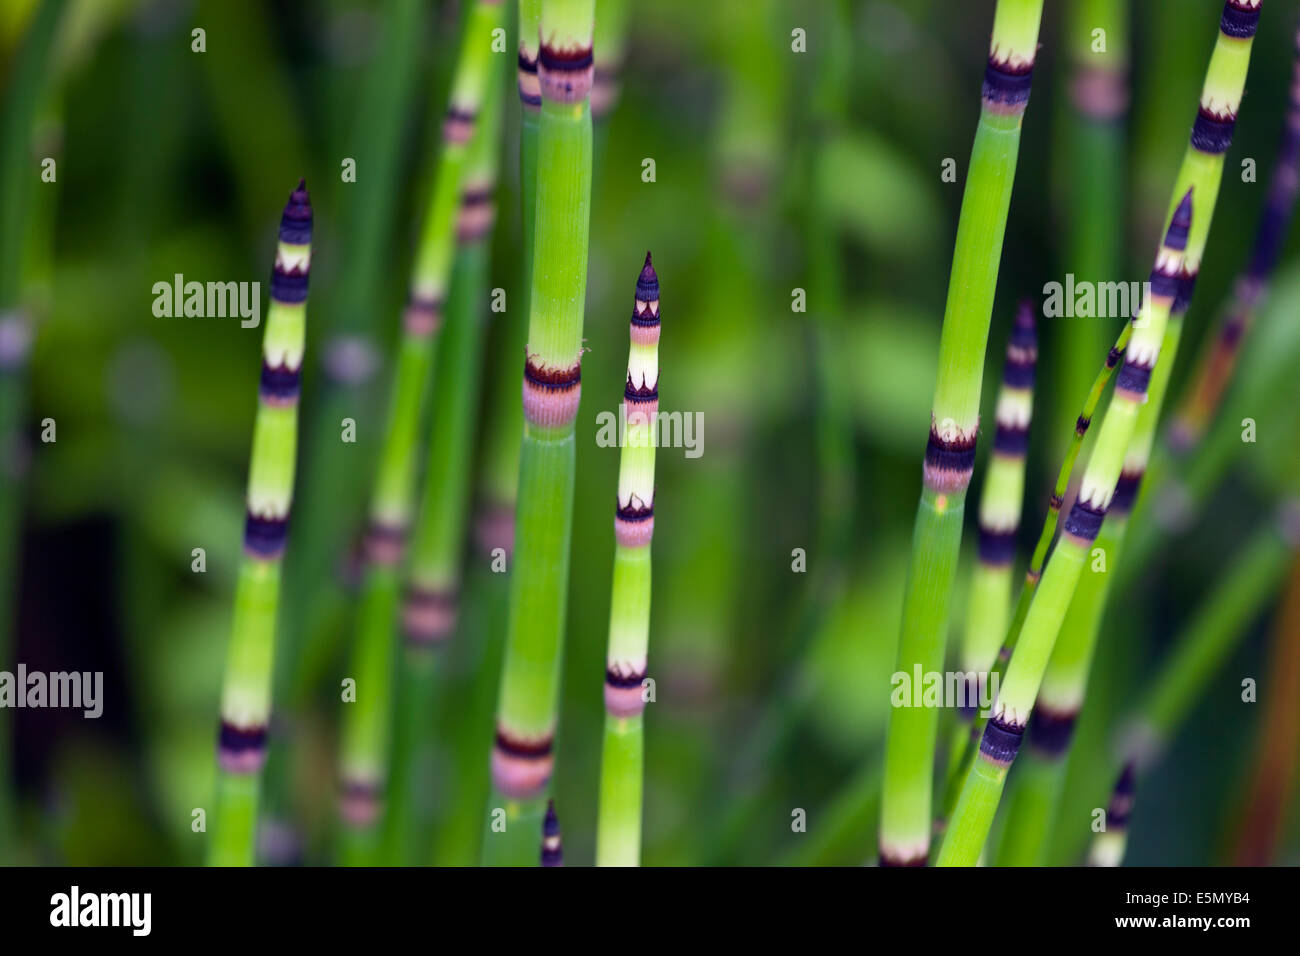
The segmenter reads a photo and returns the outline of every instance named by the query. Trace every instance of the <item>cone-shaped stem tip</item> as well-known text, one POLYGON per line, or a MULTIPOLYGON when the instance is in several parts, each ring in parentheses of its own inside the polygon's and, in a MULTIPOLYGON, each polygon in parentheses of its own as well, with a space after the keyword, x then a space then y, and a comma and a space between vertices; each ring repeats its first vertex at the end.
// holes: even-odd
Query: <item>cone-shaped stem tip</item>
POLYGON ((543 832, 545 837, 552 838, 558 836, 560 832, 558 818, 554 806, 554 799, 549 799, 544 822, 543 832))
POLYGON ((283 211, 279 233, 279 237, 282 242, 294 244, 305 244, 311 241, 313 215, 309 196, 304 179, 300 178, 298 185, 291 194, 283 211))
POLYGON ((657 274, 654 269, 652 263, 651 253, 647 251, 645 262, 637 281, 637 300, 645 302, 656 301, 659 297, 659 286, 657 274))

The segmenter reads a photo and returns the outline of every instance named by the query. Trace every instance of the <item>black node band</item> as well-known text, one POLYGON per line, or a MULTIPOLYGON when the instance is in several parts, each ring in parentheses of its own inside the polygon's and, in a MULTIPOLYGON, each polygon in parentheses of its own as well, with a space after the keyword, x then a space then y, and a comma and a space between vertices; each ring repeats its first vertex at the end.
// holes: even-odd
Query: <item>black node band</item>
POLYGON ((262 751, 266 746, 268 732, 266 726, 258 726, 246 728, 241 728, 222 720, 218 735, 218 745, 220 750, 230 754, 242 754, 252 751, 262 751))
POLYGON ((301 368, 291 369, 286 366, 270 366, 264 362, 262 366, 259 390, 261 396, 270 400, 289 401, 298 397, 300 390, 301 368))
POLYGON ((976 442, 974 437, 954 442, 946 442, 932 431, 929 436, 925 456, 925 465, 938 470, 960 472, 967 472, 973 469, 976 451, 976 442))
POLYGON ((1231 146, 1235 124, 1235 115, 1224 119, 1207 113, 1202 109, 1198 114, 1194 124, 1191 136, 1191 145, 1200 152, 1218 155, 1226 152, 1231 146))
POLYGON ((1163 298, 1176 299, 1180 289, 1181 282, 1179 274, 1169 274, 1159 270, 1153 270, 1150 275, 1151 295, 1163 298))
POLYGON ((1119 371, 1116 383, 1116 388, 1137 394, 1143 394, 1147 391, 1152 369, 1126 361, 1119 371))
POLYGON ((1032 82, 1032 66, 1020 71, 1012 71, 1007 67, 990 61, 986 66, 982 90, 982 99, 988 103, 1014 107, 1023 107, 1029 100, 1032 82))
POLYGON ((1004 365, 1003 374, 1003 383, 1009 387, 1022 389, 1033 387, 1035 380, 1036 361, 1032 359, 1018 361, 1008 358, 1004 365))
POLYGON ((1234 0, 1230 0, 1225 5, 1220 24, 1220 30, 1226 36, 1237 39, 1249 39, 1255 35, 1261 11, 1260 7, 1249 8, 1234 0))
POLYGON ((1077 538, 1089 541, 1094 540, 1098 534, 1106 514, 1106 509, 1096 510, 1076 501, 1067 517, 1064 528, 1065 532, 1077 538))
POLYGON ((306 301, 308 294, 309 275, 307 271, 297 272, 282 272, 278 268, 273 270, 271 278, 271 298, 278 302, 286 304, 296 304, 306 301))
POLYGON ((1029 431, 1027 426, 1009 426, 999 425, 995 431, 994 446, 995 452, 1010 457, 1023 457, 1027 450, 1029 431))
POLYGON ((1018 752, 1023 736, 1023 728, 1017 728, 999 718, 995 717, 987 724, 980 743, 980 753, 997 764, 1008 765, 1013 762, 1018 752))
POLYGON ((1016 530, 992 530, 980 527, 978 537, 978 556, 981 563, 998 566, 1011 564, 1016 555, 1017 535, 1016 530))
POLYGON ((1034 711, 1028 730, 1031 747, 1037 752, 1049 758, 1061 757, 1068 750, 1077 720, 1077 714, 1058 714, 1040 709, 1034 711))
POLYGON ((1121 473, 1108 511, 1125 514, 1130 512, 1139 490, 1143 474, 1121 473))
POLYGON ((276 557, 283 551, 287 537, 289 518, 265 518, 249 513, 246 516, 244 540, 244 548, 251 553, 268 558, 276 557))

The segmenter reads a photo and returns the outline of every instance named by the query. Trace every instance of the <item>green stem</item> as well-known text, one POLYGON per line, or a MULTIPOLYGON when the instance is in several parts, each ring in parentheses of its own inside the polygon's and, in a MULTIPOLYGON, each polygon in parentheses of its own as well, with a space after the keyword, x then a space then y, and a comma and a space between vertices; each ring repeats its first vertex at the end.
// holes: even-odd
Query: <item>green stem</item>
POLYGON ((938 865, 975 865, 983 849, 1009 768, 1014 760, 1058 632, 1119 480, 1122 458, 1130 440, 1152 368, 1156 363, 1167 317, 1177 291, 1189 234, 1193 226, 1192 193, 1188 190, 1171 217, 1151 275, 1152 293, 1132 321, 1133 333, 1092 457, 1082 479, 1078 496, 1027 611, 1002 682, 992 717, 986 724, 957 801, 953 819, 938 856, 938 865))
POLYGON ((537 864, 536 836, 552 771, 566 610, 575 459, 575 425, 580 394, 583 311, 585 306, 589 231, 592 137, 590 107, 593 0, 545 0, 542 7, 538 77, 542 100, 538 142, 536 215, 528 339, 523 385, 524 425, 521 450, 516 540, 505 653, 498 706, 496 740, 492 751, 493 807, 505 810, 505 830, 490 832, 484 853, 489 863, 537 864))
MULTIPOLYGON (((1128 0, 1075 0, 1065 6, 1061 43, 1069 54, 1068 106, 1058 123, 1059 161, 1066 186, 1065 245, 1062 263, 1078 282, 1105 282, 1122 273, 1126 174, 1124 118, 1128 107, 1128 0)), ((1054 344, 1058 405, 1053 414, 1054 435, 1067 436, 1076 396, 1084 393, 1095 371, 1094 360, 1111 337, 1107 323, 1095 317, 1062 320, 1060 337, 1054 344)))
POLYGON ((240 568, 222 697, 218 755, 219 772, 212 834, 208 847, 209 865, 242 866, 254 863, 259 794, 271 711, 271 691, 282 560, 288 533, 297 455, 298 403, 306 324, 306 305, 311 257, 312 211, 304 182, 300 182, 283 211, 271 284, 271 303, 265 323, 262 370, 249 473, 243 559, 240 568))
MULTIPOLYGON (((939 370, 924 468, 924 484, 916 518, 896 670, 905 674, 941 672, 948 625, 948 608, 957 562, 966 493, 973 467, 985 349, 1019 147, 1022 118, 1028 99, 1042 10, 1042 0, 998 0, 980 114, 959 221, 940 347, 939 370)), ((891 715, 886 746, 880 841, 881 863, 893 865, 924 864, 930 845, 932 770, 939 713, 933 708, 896 708, 891 715)))
POLYGON ((457 232, 459 247, 451 282, 447 325, 439 352, 433 389, 429 453, 410 558, 402 621, 405 644, 397 694, 398 706, 405 710, 397 729, 391 786, 394 801, 387 820, 389 860, 411 864, 426 859, 428 814, 419 799, 431 789, 425 771, 431 765, 434 750, 433 699, 439 653, 457 630, 465 532, 484 335, 489 298, 488 279, 491 234, 495 218, 495 193, 502 99, 502 75, 494 71, 486 91, 464 178, 457 232))
POLYGON ((960 838, 951 832, 940 853, 940 863, 973 866, 981 852, 1001 794, 1001 781, 1015 756, 1066 613, 1101 524, 1123 478, 1127 487, 1135 488, 1149 455, 1159 408, 1175 359, 1182 318, 1189 304, 1213 218, 1226 154, 1241 101, 1260 4, 1259 0, 1228 0, 1221 18, 1218 38, 1208 67, 1197 116, 1169 206, 1169 224, 1152 273, 1152 292, 1135 322, 1132 343, 1065 532, 1046 568, 1043 583, 1026 616, 1022 636, 1008 668, 994 717, 986 727, 978 756, 958 807, 971 818, 962 822, 960 838), (988 786, 995 767, 1002 767, 997 787, 988 786))
POLYGON ((606 711, 601 772, 596 861, 599 866, 636 866, 640 861, 645 698, 642 690, 646 679, 651 589, 651 541, 654 525, 654 479, 658 402, 659 284, 648 252, 636 287, 623 415, 626 423, 622 446, 615 517, 616 540, 604 698, 606 711))
POLYGON ((373 862, 380 848, 377 823, 383 811, 383 787, 388 775, 392 729, 396 663, 396 616, 401 566, 414 511, 417 455, 423 406, 455 252, 455 228, 470 145, 478 122, 491 57, 492 33, 501 23, 501 0, 478 0, 469 16, 453 81, 432 194, 415 260, 384 435, 370 507, 366 546, 366 561, 357 636, 347 677, 355 681, 355 700, 345 704, 340 761, 342 782, 343 858, 348 863, 373 862))

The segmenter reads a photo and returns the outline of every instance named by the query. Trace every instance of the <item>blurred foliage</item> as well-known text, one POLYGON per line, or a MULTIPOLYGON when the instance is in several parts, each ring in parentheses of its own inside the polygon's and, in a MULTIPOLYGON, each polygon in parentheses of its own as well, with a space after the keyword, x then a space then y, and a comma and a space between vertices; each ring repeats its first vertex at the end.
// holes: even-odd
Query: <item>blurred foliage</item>
MULTIPOLYGON (((703 457, 664 450, 658 486, 651 661, 659 697, 648 713, 645 862, 866 862, 874 851, 870 767, 877 765, 956 214, 976 115, 992 0, 863 0, 846 3, 850 60, 838 97, 846 113, 823 137, 810 183, 793 169, 834 3, 664 0, 636 6, 621 103, 598 135, 564 700, 556 786, 567 860, 591 861, 618 453, 595 445, 596 415, 621 401, 631 280, 649 248, 663 282, 662 409, 703 413, 703 457), (845 300, 828 333, 847 373, 855 473, 852 552, 821 615, 803 613, 817 598, 818 466, 809 313, 791 311, 792 289, 809 287, 800 222, 809 203, 821 210, 845 300), (790 831, 791 807, 809 810, 808 849, 790 831), (792 29, 807 29, 808 54, 791 52, 792 29), (809 575, 791 572, 795 548, 806 549, 809 575), (958 183, 940 179, 947 157, 957 159, 958 183), (656 181, 642 181, 643 159, 655 159, 656 181)), ((322 345, 351 237, 340 233, 340 157, 352 155, 356 89, 372 60, 376 0, 80 0, 65 25, 58 70, 62 124, 52 313, 39 327, 31 368, 28 427, 55 418, 58 443, 37 444, 28 483, 18 657, 55 669, 112 668, 105 720, 49 721, 5 710, 0 727, 17 732, 16 775, 24 803, 23 859, 77 863, 190 863, 201 857, 190 811, 209 802, 216 703, 240 533, 261 334, 231 319, 155 318, 151 309, 155 281, 266 281, 282 197, 303 173, 312 187, 321 239, 314 267, 308 354, 322 345), (191 572, 192 548, 206 549, 206 574, 191 572), (193 28, 206 30, 206 53, 191 51, 193 28), (104 609, 88 623, 73 605, 104 609)), ((1063 816, 1062 844, 1077 852, 1088 808, 1104 804, 1106 757, 1117 719, 1235 543, 1268 514, 1279 484, 1293 469, 1295 388, 1256 410, 1261 432, 1200 524, 1160 557, 1145 588, 1112 607, 1063 816)), ((1129 257, 1140 279, 1193 109, 1217 14, 1215 0, 1143 0, 1134 25, 1129 257)), ((1249 641, 1142 792, 1130 861, 1211 863, 1251 730, 1230 688, 1260 663, 1258 641, 1249 641)), ((1265 184, 1286 98, 1291 42, 1289 11, 1265 9, 1246 99, 1181 356, 1191 356, 1236 273, 1264 191, 1232 171, 1253 156, 1265 184)), ((1064 273, 1052 135, 1066 65, 1055 38, 1061 17, 1049 6, 1012 209, 988 355, 997 364, 1015 303, 1064 273)), ((398 183, 397 224, 383 258, 384 294, 360 320, 382 343, 393 340, 436 127, 456 4, 428 17, 419 97, 406 121, 417 134, 398 183)), ((295 807, 314 833, 331 818, 334 788, 332 745, 339 660, 321 664, 323 693, 303 722, 295 807)), ((1261 318, 1239 376, 1300 360, 1300 276, 1291 265, 1261 318)), ((493 283, 520 301, 516 107, 511 100, 493 283)), ((1036 536, 1057 442, 1033 434, 1024 537, 1036 536)), ((0 48, 7 60, 33 3, 0 4, 0 48)), ((322 381, 309 357, 303 405, 321 401, 322 381)))

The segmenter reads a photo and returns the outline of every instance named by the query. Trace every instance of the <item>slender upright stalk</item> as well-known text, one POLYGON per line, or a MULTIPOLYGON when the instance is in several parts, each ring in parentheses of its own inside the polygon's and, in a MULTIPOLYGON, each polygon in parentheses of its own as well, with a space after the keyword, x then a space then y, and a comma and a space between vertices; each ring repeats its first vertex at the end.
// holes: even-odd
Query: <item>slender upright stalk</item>
POLYGON ((994 450, 988 464, 980 501, 978 559, 972 573, 959 658, 961 672, 966 674, 966 701, 958 710, 950 748, 947 792, 964 761, 980 696, 1008 632, 1017 537, 1023 505, 1025 462, 1033 405, 1033 389, 1037 355, 1037 338, 1033 302, 1021 301, 1008 342, 1001 387, 997 396, 994 450))
POLYGON ((1162 349, 1169 360, 1156 369, 1150 382, 1148 402, 1141 409, 1132 442, 1125 458, 1123 472, 1136 483, 1138 493, 1150 458, 1187 311, 1191 301, 1221 183, 1226 152, 1230 148, 1237 115, 1241 102, 1262 0, 1226 0, 1190 142, 1179 173, 1176 190, 1195 188, 1204 222, 1199 222, 1191 235, 1187 251, 1186 278, 1171 311, 1162 349))
POLYGON ((645 702, 642 689, 646 678, 651 589, 651 541, 654 525, 654 476, 658 403, 659 283, 648 252, 637 282, 623 411, 625 424, 614 521, 616 542, 604 697, 606 712, 601 772, 596 861, 599 866, 634 866, 640 863, 645 702))
POLYGON ((996 427, 993 453, 989 462, 980 501, 978 561, 972 574, 960 659, 961 670, 985 676, 996 659, 1007 632, 1011 609, 1012 574, 1023 501, 1026 450, 1033 411, 1033 390, 1037 351, 1036 325, 1032 303, 1026 300, 1020 304, 1008 345, 996 407, 996 427))
POLYGON ((974 865, 982 852, 1003 788, 1008 769, 1015 758, 1056 636, 1119 479, 1120 468, 1153 367, 1157 364, 1168 314, 1180 287, 1184 252, 1194 223, 1190 188, 1173 212, 1151 274, 1151 294, 1133 321, 1133 334, 1092 456, 1082 479, 1079 492, 1026 615, 998 695, 993 716, 985 726, 979 748, 958 797, 953 816, 938 857, 938 865, 974 865))
MULTIPOLYGON (((380 412, 376 375, 383 363, 374 320, 375 303, 382 300, 388 274, 394 218, 402 192, 398 187, 405 132, 411 116, 427 5, 419 0, 385 0, 382 36, 358 98, 353 134, 347 139, 345 155, 357 161, 357 181, 343 186, 340 229, 348 264, 340 273, 327 316, 329 324, 318 358, 322 374, 318 391, 310 396, 302 455, 314 480, 304 488, 300 503, 299 542, 286 567, 285 649, 277 666, 277 692, 291 705, 300 701, 320 676, 328 649, 321 638, 342 606, 328 597, 337 590, 337 572, 363 508, 378 429, 364 424, 380 412), (359 424, 356 444, 340 441, 341 422, 349 417, 359 424)), ((276 800, 277 781, 288 773, 273 741, 269 772, 274 812, 286 812, 287 793, 276 800)))
POLYGON ((270 718, 275 637, 283 555, 287 541, 297 455, 298 402, 305 341, 306 309, 311 257, 312 211, 306 185, 300 180, 283 212, 271 282, 271 302, 265 325, 261 378, 249 473, 243 559, 240 568, 222 698, 218 751, 219 774, 208 857, 209 865, 250 865, 254 862, 259 794, 270 718))
MULTIPOLYGON (((1006 664, 1015 648, 1043 571, 1050 545, 1054 539, 1065 497, 1081 447, 1105 388, 1124 355, 1133 332, 1133 322, 1127 322, 1108 353, 1094 379, 1083 406, 1075 421, 1048 505, 1047 513, 1025 575, 1025 579, 1003 641, 995 656, 987 681, 991 686, 995 678, 1000 683, 1006 664)), ((952 810, 961 786, 976 758, 975 746, 984 729, 986 719, 978 719, 969 725, 969 733, 954 738, 943 802, 944 820, 952 810)))
MULTIPOLYGON (((1202 206, 1203 197, 1215 198, 1245 75, 1259 5, 1228 3, 1221 21, 1219 39, 1209 68, 1196 124, 1178 181, 1196 189, 1198 216, 1203 208, 1206 223, 1197 223, 1189 238, 1183 286, 1175 300, 1161 353, 1162 360, 1151 379, 1151 394, 1139 415, 1104 528, 1093 545, 1105 564, 1084 576, 1070 603, 1043 679, 1030 732, 1030 766, 1013 793, 1011 822, 998 859, 1013 865, 1028 865, 1044 861, 1062 787, 1070 741, 1083 701, 1106 602, 1150 453, 1160 405, 1176 353, 1176 346, 1208 234, 1208 220, 1214 208, 1202 206)), ((1263 280, 1271 271, 1294 200, 1297 132, 1285 135, 1269 206, 1257 235, 1251 270, 1237 288, 1253 287, 1262 295, 1263 280)), ((1298 116, 1293 105, 1289 124, 1298 116)))
POLYGON ((466 167, 456 231, 459 246, 451 280, 447 325, 438 354, 433 387, 429 453, 412 546, 402 614, 403 647, 397 706, 406 711, 397 727, 392 777, 393 800, 388 821, 390 860, 411 864, 426 857, 425 816, 419 811, 420 789, 429 790, 421 770, 431 764, 433 739, 433 695, 438 652, 457 631, 465 531, 484 333, 489 302, 488 273, 491 234, 495 218, 495 190, 502 100, 501 73, 492 72, 466 167))
POLYGON ((575 423, 579 404, 583 313, 585 303, 590 205, 592 134, 589 99, 592 81, 593 0, 544 0, 537 71, 542 103, 539 131, 535 237, 529 329, 523 380, 524 425, 521 452, 514 570, 511 577, 509 617, 492 758, 493 803, 506 812, 506 831, 489 835, 485 850, 486 861, 536 865, 536 833, 552 771, 567 598, 575 455, 575 423))
POLYGON ((345 703, 340 762, 342 785, 340 812, 344 823, 342 857, 348 863, 372 862, 378 849, 377 823, 383 808, 383 786, 388 770, 395 668, 395 620, 400 590, 399 577, 414 508, 417 456, 422 406, 442 316, 455 249, 455 228, 469 146, 474 134, 491 54, 492 30, 501 24, 501 0, 478 0, 468 17, 443 130, 443 143, 415 265, 398 349, 393 389, 371 502, 365 546, 366 567, 352 659, 346 676, 355 681, 355 701, 345 703))
MULTIPOLYGON (((1154 490, 1143 498, 1143 511, 1154 504, 1154 518, 1170 525, 1168 516, 1185 515, 1197 505, 1181 477, 1183 467, 1197 452, 1233 378, 1241 348, 1268 293, 1269 285, 1288 233, 1300 187, 1300 30, 1296 36, 1297 55, 1293 67, 1287 108, 1277 156, 1248 265, 1236 278, 1231 298, 1222 311, 1216 328, 1208 335, 1194 373, 1146 471, 1144 483, 1154 490)), ((1148 534, 1133 548, 1134 561, 1145 562, 1154 536, 1148 534)))
MULTIPOLYGON (((982 104, 959 221, 940 347, 939 368, 903 612, 897 671, 935 673, 942 670, 948 623, 948 606, 957 563, 966 492, 973 468, 984 357, 1025 107, 1028 103, 1043 0, 998 0, 982 94, 982 104)), ((932 770, 939 713, 933 708, 896 708, 891 715, 886 748, 879 859, 883 865, 920 865, 926 862, 930 843, 932 770)))
POLYGON ((1125 730, 1122 754, 1122 769, 1111 806, 1120 808, 1119 819, 1108 811, 1106 829, 1096 837, 1090 859, 1096 865, 1120 865, 1124 856, 1127 816, 1133 805, 1137 777, 1155 763, 1168 743, 1270 597, 1276 593, 1300 545, 1300 503, 1292 499, 1282 504, 1275 520, 1266 522, 1228 566, 1226 573, 1200 607, 1189 618, 1190 624, 1174 641, 1174 651, 1162 667, 1125 730))
POLYGON ((518 358, 526 347, 535 231, 538 133, 541 113, 541 95, 537 72, 540 31, 541 0, 518 0, 519 29, 517 86, 521 107, 520 148, 520 169, 523 236, 520 304, 508 308, 505 314, 506 329, 495 355, 493 393, 488 406, 483 457, 483 499, 478 520, 478 536, 512 550, 515 507, 519 474, 520 443, 523 421, 518 382, 518 358))
MULTIPOLYGON (((1126 170, 1124 118, 1128 108, 1129 0, 1073 0, 1065 5, 1061 39, 1069 57, 1068 110, 1062 111, 1058 123, 1060 154, 1058 160, 1066 185, 1064 267, 1079 282, 1108 282, 1123 273, 1125 234, 1125 188, 1126 170)), ((1059 400, 1053 414, 1054 434, 1065 437, 1078 395, 1083 394, 1094 373, 1094 357, 1104 349, 1111 336, 1108 323, 1097 318, 1061 319, 1061 334, 1056 340, 1054 371, 1059 400)))
POLYGON ((356 182, 345 185, 339 233, 345 237, 348 265, 317 311, 316 328, 329 327, 318 359, 323 375, 307 377, 325 387, 308 395, 302 454, 305 470, 314 475, 299 498, 296 546, 286 560, 282 625, 275 667, 274 697, 279 704, 266 767, 264 824, 274 835, 262 841, 265 863, 293 863, 299 855, 300 835, 291 814, 294 751, 290 736, 307 693, 316 690, 331 647, 321 637, 337 633, 330 625, 339 617, 345 591, 332 585, 354 521, 362 506, 364 455, 369 430, 363 428, 356 446, 339 441, 343 418, 364 422, 374 373, 380 364, 369 320, 378 296, 380 270, 389 250, 403 132, 407 124, 423 18, 420 0, 385 0, 382 36, 366 75, 352 132, 343 148, 362 170, 356 182))
MULTIPOLYGON (((26 373, 34 334, 23 286, 22 264, 29 231, 28 213, 35 189, 55 189, 53 185, 40 183, 31 153, 38 110, 42 103, 52 49, 66 0, 45 0, 33 14, 17 55, 10 62, 0 120, 0 661, 13 660, 14 596, 17 588, 21 499, 26 453, 22 425, 26 401, 26 373)), ((6 720, 0 731, 0 863, 8 862, 15 833, 10 757, 13 720, 6 720)))
POLYGON ((518 46, 517 89, 521 106, 520 167, 523 243, 518 272, 519 288, 512 295, 492 341, 492 358, 475 519, 476 561, 471 565, 466 587, 467 614, 465 667, 472 674, 463 707, 457 697, 444 702, 455 716, 457 785, 440 819, 435 844, 435 864, 472 865, 481 860, 484 831, 480 824, 490 788, 488 766, 482 757, 491 740, 508 600, 509 578, 513 565, 515 512, 523 422, 518 361, 526 346, 535 213, 537 141, 541 104, 536 65, 540 40, 540 0, 520 0, 518 7, 518 46))
POLYGON ((1269 283, 1286 240, 1300 187, 1300 34, 1298 30, 1296 37, 1297 58, 1294 62, 1285 121, 1263 213, 1258 224, 1249 265, 1236 279, 1232 297, 1222 314, 1217 328, 1208 339, 1184 398, 1167 428, 1167 444, 1172 454, 1184 459, 1194 452, 1219 406, 1234 371, 1241 346, 1267 293, 1269 283))

